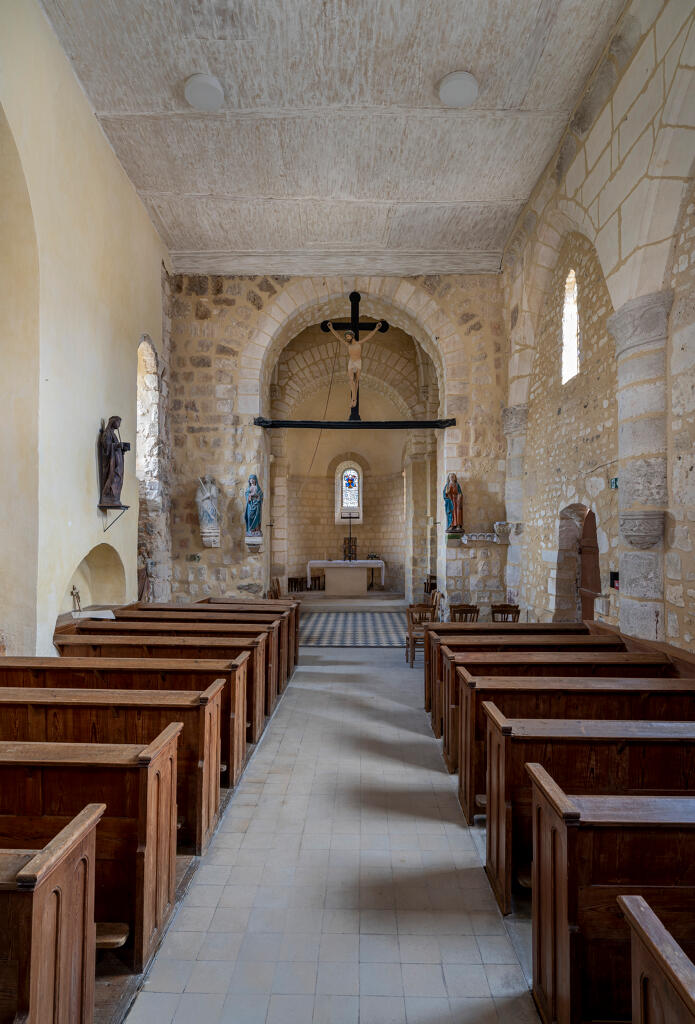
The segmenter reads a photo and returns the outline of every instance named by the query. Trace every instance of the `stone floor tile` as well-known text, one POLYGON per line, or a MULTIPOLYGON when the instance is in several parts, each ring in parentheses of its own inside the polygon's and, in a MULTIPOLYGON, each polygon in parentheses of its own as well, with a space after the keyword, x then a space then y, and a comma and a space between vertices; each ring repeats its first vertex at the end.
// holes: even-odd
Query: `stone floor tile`
POLYGON ((278 994, 314 994, 316 987, 317 966, 315 962, 284 961, 277 963, 271 991, 278 994))
POLYGON ((444 964, 444 975, 446 987, 450 998, 473 997, 486 997, 491 995, 484 967, 476 965, 444 964))
POLYGON ((270 996, 266 994, 254 994, 230 993, 226 998, 219 1024, 265 1024, 266 1020, 270 996))
POLYGON ((172 1024, 218 1024, 221 1016, 225 999, 224 995, 218 994, 190 994, 184 993, 181 997, 172 1024))
POLYGON ((139 995, 127 1019, 129 1024, 171 1024, 180 1000, 180 995, 143 991, 139 995))
POLYGON ((270 999, 267 1018, 267 1024, 310 1024, 313 1018, 314 1000, 314 995, 293 995, 273 994, 270 999))
POLYGON ((400 953, 397 935, 360 934, 359 962, 372 963, 400 963, 400 953))
POLYGON ((151 968, 143 987, 144 991, 160 993, 182 993, 195 964, 195 960, 179 960, 171 958, 158 958, 151 968))
POLYGON ((322 995, 317 994, 314 1005, 313 1024, 358 1024, 359 1016, 359 999, 355 996, 344 996, 322 995))
POLYGON ((332 995, 355 996, 359 995, 359 967, 358 963, 334 962, 320 962, 318 966, 318 974, 316 990, 318 994, 332 995))
POLYGON ((406 1018, 407 1024, 459 1024, 452 1017, 451 1007, 447 998, 440 998, 407 997, 407 994, 405 1000, 406 1018))
POLYGON ((197 959, 201 961, 221 961, 232 962, 236 960, 244 937, 244 933, 238 932, 209 932, 205 936, 199 950, 197 959))
POLYGON ((260 994, 270 994, 275 970, 275 962, 269 962, 237 961, 232 972, 229 989, 229 993, 260 994))
POLYGON ((319 962, 324 963, 340 963, 344 962, 357 963, 359 959, 360 941, 359 935, 337 932, 338 933, 324 932, 321 938, 321 944, 319 948, 319 962))
POLYGON ((441 965, 435 964, 403 964, 401 968, 402 972, 403 988, 406 997, 447 998, 447 991, 445 987, 443 973, 441 965))
MULTIPOLYGON (((452 1017, 455 1024, 499 1024, 523 1024, 515 1014, 498 1016, 497 1009, 494 1002, 491 998, 452 998, 450 1002, 452 1017)), ((539 1019, 536 1014, 535 1024, 538 1024, 539 1019)))
POLYGON ((359 1024, 402 1024, 406 1020, 405 1011, 405 1002, 404 998, 371 996, 360 996, 359 1005, 359 1024))
POLYGON ((400 964, 366 963, 360 963, 360 995, 386 996, 393 997, 403 995, 403 984, 400 964))

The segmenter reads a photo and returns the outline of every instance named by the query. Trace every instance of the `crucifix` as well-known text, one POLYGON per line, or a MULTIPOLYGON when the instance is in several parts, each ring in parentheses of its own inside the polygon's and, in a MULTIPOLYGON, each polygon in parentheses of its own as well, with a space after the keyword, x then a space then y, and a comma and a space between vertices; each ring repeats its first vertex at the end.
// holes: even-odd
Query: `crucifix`
POLYGON ((339 342, 348 344, 348 372, 351 389, 351 407, 349 419, 355 421, 360 421, 359 408, 359 379, 361 371, 361 359, 362 345, 375 335, 378 331, 384 333, 389 330, 389 324, 385 321, 380 321, 375 324, 360 322, 359 308, 361 297, 360 293, 353 291, 349 296, 351 307, 350 322, 341 322, 323 321, 320 326, 322 331, 333 334, 339 342), (370 330, 369 334, 360 340, 360 330, 370 330), (342 338, 337 334, 336 329, 346 332, 342 338))

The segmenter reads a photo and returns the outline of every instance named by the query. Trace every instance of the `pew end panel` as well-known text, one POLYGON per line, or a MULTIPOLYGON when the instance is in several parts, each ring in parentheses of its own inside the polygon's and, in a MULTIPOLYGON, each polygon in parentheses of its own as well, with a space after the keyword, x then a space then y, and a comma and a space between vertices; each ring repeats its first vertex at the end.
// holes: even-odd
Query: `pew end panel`
POLYGON ((0 853, 0 913, 3 923, 0 933, 0 1023, 7 1024, 23 1021, 37 1022, 54 1021, 58 1024, 92 1024, 94 1012, 95 958, 94 892, 96 827, 105 810, 105 804, 89 804, 38 852, 6 850, 0 853))
POLYGON ((643 897, 637 895, 617 896, 619 906, 630 927, 631 943, 632 1024, 651 1024, 657 1020, 672 1024, 695 1024, 695 966, 665 927, 643 897))

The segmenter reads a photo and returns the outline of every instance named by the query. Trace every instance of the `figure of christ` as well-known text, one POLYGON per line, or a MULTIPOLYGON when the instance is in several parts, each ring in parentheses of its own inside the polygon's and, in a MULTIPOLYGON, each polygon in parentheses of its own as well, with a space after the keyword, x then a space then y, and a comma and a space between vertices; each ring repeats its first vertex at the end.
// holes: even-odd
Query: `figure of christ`
POLYGON ((352 330, 347 330, 342 338, 334 329, 332 323, 328 320, 327 325, 329 330, 338 341, 344 343, 348 346, 348 375, 350 380, 351 400, 351 408, 355 407, 357 403, 359 384, 362 362, 362 345, 369 340, 378 332, 382 325, 380 320, 371 332, 362 339, 358 340, 352 330))

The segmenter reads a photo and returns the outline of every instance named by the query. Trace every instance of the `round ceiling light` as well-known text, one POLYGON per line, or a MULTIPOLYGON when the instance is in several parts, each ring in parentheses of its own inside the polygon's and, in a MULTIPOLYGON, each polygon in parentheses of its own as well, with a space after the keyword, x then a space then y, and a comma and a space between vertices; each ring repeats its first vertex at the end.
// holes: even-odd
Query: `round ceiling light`
POLYGON ((209 74, 203 73, 195 73, 186 80, 184 87, 184 94, 187 101, 194 109, 203 112, 215 113, 219 111, 224 101, 224 93, 221 85, 217 78, 209 74))
POLYGON ((438 91, 441 102, 447 107, 456 108, 465 108, 470 106, 476 101, 479 91, 478 82, 472 74, 466 71, 455 71, 448 74, 439 82, 438 91))

